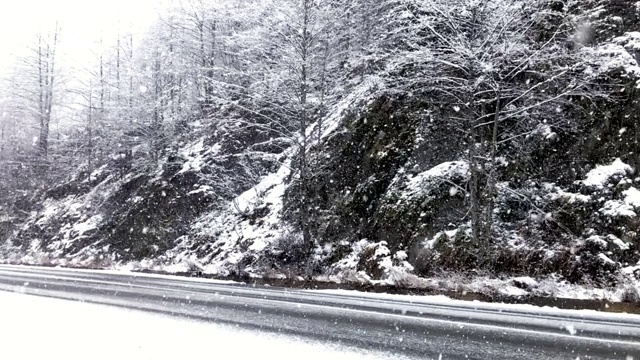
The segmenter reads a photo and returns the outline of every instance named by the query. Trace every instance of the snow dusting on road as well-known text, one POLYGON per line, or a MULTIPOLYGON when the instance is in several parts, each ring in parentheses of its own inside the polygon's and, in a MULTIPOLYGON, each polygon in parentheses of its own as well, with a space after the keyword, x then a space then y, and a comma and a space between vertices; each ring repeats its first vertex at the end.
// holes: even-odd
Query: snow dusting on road
POLYGON ((231 326, 194 321, 100 305, 39 297, 14 293, 0 292, 0 358, 16 360, 27 359, 62 359, 66 360, 133 359, 139 360, 162 359, 262 359, 333 359, 382 359, 391 357, 321 343, 289 336, 263 333, 235 328, 231 326))

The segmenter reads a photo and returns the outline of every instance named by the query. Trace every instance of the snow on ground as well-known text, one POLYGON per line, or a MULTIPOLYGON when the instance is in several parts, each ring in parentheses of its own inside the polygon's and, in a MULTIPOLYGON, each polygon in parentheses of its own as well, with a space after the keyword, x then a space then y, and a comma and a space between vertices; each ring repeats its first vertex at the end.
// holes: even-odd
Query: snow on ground
POLYGON ((336 130, 342 122, 348 110, 356 108, 359 106, 369 106, 374 95, 379 90, 384 87, 384 83, 379 77, 373 76, 366 77, 361 85, 351 90, 349 95, 338 103, 332 110, 327 117, 320 122, 315 123, 309 127, 306 133, 311 140, 316 142, 320 140, 316 136, 315 140, 312 135, 319 132, 318 126, 322 125, 320 139, 323 139, 329 136, 336 130))
MULTIPOLYGON (((627 32, 622 36, 618 37, 613 40, 614 42, 625 46, 625 48, 633 50, 640 50, 640 32, 634 31, 632 32, 627 32)), ((638 2, 637 5, 640 6, 640 2, 638 2)))
POLYGON ((611 313, 584 309, 580 310, 560 309, 556 307, 540 306, 525 304, 516 304, 492 303, 477 301, 456 300, 443 295, 405 295, 382 293, 377 293, 363 292, 352 290, 305 290, 305 292, 354 297, 377 300, 406 302, 412 304, 446 305, 472 309, 494 310, 501 311, 515 311, 525 313, 531 313, 545 315, 562 315, 576 317, 588 317, 594 319, 601 319, 631 321, 640 321, 640 315, 624 313, 611 313))
POLYGON ((285 180, 289 175, 291 171, 291 161, 287 159, 276 173, 272 173, 265 177, 255 186, 237 197, 233 202, 232 210, 236 213, 247 213, 254 210, 258 206, 264 203, 278 204, 282 203, 281 199, 285 190, 285 180))
POLYGON ((637 216, 635 209, 640 207, 640 192, 634 187, 632 187, 627 190, 623 192, 624 198, 623 200, 608 200, 600 210, 601 213, 607 216, 612 217, 630 217, 632 218, 637 216))
POLYGON ((13 293, 0 292, 0 357, 13 360, 30 359, 98 360, 103 359, 276 359, 347 359, 375 359, 392 358, 392 356, 341 347, 289 336, 263 333, 235 328, 230 326, 194 321, 100 305, 45 298, 13 293))
POLYGON ((463 178, 467 176, 469 171, 469 164, 464 161, 454 161, 442 163, 430 169, 415 176, 409 180, 405 196, 410 196, 421 191, 425 188, 425 183, 433 180, 434 179, 450 179, 455 177, 459 177, 463 178))
POLYGON ((625 200, 624 198, 625 203, 630 205, 636 208, 640 208, 640 191, 634 187, 632 187, 622 193, 625 195, 625 200))
POLYGON ((596 77, 602 74, 606 74, 619 69, 623 71, 626 75, 637 79, 640 75, 640 67, 634 56, 629 51, 636 50, 637 40, 629 32, 625 36, 619 37, 613 40, 614 43, 609 43, 601 45, 596 48, 586 47, 582 49, 584 55, 590 59, 594 64, 596 69, 587 67, 586 74, 596 77))
POLYGON ((586 178, 581 182, 587 186, 598 187, 602 187, 606 185, 610 178, 616 175, 623 176, 627 175, 627 173, 631 173, 634 169, 629 165, 624 163, 618 157, 615 161, 608 165, 599 165, 594 169, 590 171, 586 174, 586 178))
MULTIPOLYGON (((200 217, 191 227, 196 238, 211 239, 207 253, 217 255, 200 257, 192 251, 191 237, 184 237, 175 242, 179 245, 168 254, 168 264, 152 264, 151 269, 172 272, 190 271, 194 266, 205 273, 219 275, 227 275, 231 269, 236 270, 238 263, 249 255, 259 259, 265 250, 273 247, 275 243, 290 233, 289 226, 283 226, 281 211, 283 207, 283 197, 292 168, 291 162, 297 149, 291 148, 285 152, 282 164, 278 171, 262 178, 258 184, 238 196, 221 210, 217 209, 200 217), (264 215, 254 215, 260 212, 264 215)), ((339 126, 344 119, 348 109, 369 105, 375 92, 384 86, 379 78, 372 77, 366 79, 362 85, 354 89, 346 98, 341 100, 323 121, 310 127, 307 134, 310 138, 311 146, 322 138, 330 136, 339 126)), ((189 169, 199 166, 200 162, 194 154, 202 154, 205 148, 201 139, 190 145, 181 155, 186 158, 194 158, 195 165, 189 165, 189 169)), ((243 270, 252 271, 251 264, 243 270)))
POLYGON ((556 201, 560 199, 564 200, 567 204, 582 203, 587 203, 592 201, 592 196, 586 195, 564 191, 563 189, 556 185, 552 183, 544 183, 543 186, 549 193, 545 196, 551 201, 556 201))
POLYGON ((180 151, 180 155, 186 160, 178 174, 186 173, 191 171, 195 172, 199 172, 207 165, 206 158, 217 155, 221 149, 221 144, 216 144, 209 147, 205 147, 205 138, 203 137, 190 144, 180 151))
MULTIPOLYGON (((469 176, 469 164, 465 161, 452 161, 439 164, 421 173, 411 176, 407 179, 403 170, 399 171, 393 181, 394 184, 406 184, 406 187, 401 188, 399 195, 403 198, 413 198, 423 193, 427 189, 434 188, 436 183, 445 182, 453 183, 452 181, 456 179, 463 179, 469 176)), ((455 196, 459 191, 458 187, 452 186, 449 192, 450 196, 455 196)))
MULTIPOLYGON (((455 291, 461 293, 480 294, 492 296, 499 295, 510 297, 519 297, 528 296, 550 298, 585 300, 605 300, 613 302, 621 302, 629 292, 640 294, 640 281, 629 280, 615 287, 607 288, 597 288, 586 285, 572 284, 555 276, 539 279, 535 279, 528 277, 516 277, 501 279, 484 276, 466 277, 456 274, 424 278, 412 274, 400 266, 394 266, 390 269, 385 269, 388 273, 386 277, 381 280, 373 280, 363 272, 357 272, 349 268, 345 262, 339 275, 317 277, 316 281, 323 281, 341 283, 350 281, 355 283, 381 285, 395 285, 430 291, 455 291)), ((630 278, 632 273, 640 269, 640 264, 624 268, 623 272, 630 278)), ((360 251, 369 243, 359 244, 360 251)), ((352 264, 356 259, 351 259, 352 264)))
POLYGON ((610 217, 628 217, 632 218, 637 216, 634 210, 633 206, 618 200, 608 200, 600 210, 603 215, 610 217))
MULTIPOLYGON (((279 238, 286 230, 286 226, 282 225, 280 214, 283 204, 282 199, 285 189, 285 180, 289 175, 291 170, 289 158, 282 165, 278 171, 265 177, 255 186, 239 196, 228 204, 224 210, 203 215, 192 228, 200 235, 214 239, 210 247, 217 250, 218 254, 215 258, 193 259, 186 252, 177 258, 180 263, 188 259, 195 262, 206 273, 226 275, 229 268, 235 266, 248 252, 242 248, 245 243, 249 253, 258 254, 279 238), (258 222, 254 221, 250 215, 260 208, 266 209, 266 215, 258 222)), ((161 268, 167 272, 172 269, 161 268)))

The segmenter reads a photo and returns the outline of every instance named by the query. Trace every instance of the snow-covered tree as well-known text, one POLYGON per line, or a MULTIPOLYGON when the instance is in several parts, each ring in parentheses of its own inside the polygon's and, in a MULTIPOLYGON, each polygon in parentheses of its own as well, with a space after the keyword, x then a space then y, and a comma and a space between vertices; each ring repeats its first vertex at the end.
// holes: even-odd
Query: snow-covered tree
POLYGON ((497 155, 510 153, 514 156, 530 134, 542 127, 560 128, 573 126, 563 114, 572 106, 570 99, 591 96, 581 75, 585 63, 580 53, 570 42, 575 30, 571 24, 561 22, 567 18, 555 10, 551 1, 474 0, 441 1, 437 0, 398 0, 389 3, 389 16, 385 20, 387 35, 380 46, 395 49, 387 52, 386 68, 394 87, 431 97, 442 118, 454 123, 466 143, 470 169, 470 178, 467 186, 473 237, 477 244, 487 243, 493 236, 492 228, 498 169, 497 155), (552 22, 556 23, 551 32, 545 32, 540 30, 552 22))

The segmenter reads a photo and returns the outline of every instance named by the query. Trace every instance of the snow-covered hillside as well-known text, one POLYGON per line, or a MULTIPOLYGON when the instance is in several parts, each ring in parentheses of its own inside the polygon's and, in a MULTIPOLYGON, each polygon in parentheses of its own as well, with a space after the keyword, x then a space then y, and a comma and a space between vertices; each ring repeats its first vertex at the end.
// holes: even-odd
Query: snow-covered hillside
POLYGON ((0 179, 0 228, 2 260, 11 262, 150 270, 240 278, 280 278, 481 292, 514 296, 598 296, 626 300, 640 299, 640 66, 640 36, 636 28, 640 14, 637 4, 603 1, 559 2, 490 0, 484 8, 468 0, 384 0, 373 4, 357 1, 347 10, 342 2, 308 8, 288 3, 251 1, 222 9, 177 9, 180 26, 158 29, 157 42, 140 61, 140 93, 101 115, 100 143, 78 141, 77 149, 90 147, 89 155, 72 161, 69 173, 37 177, 28 197, 21 181, 28 178, 21 162, 10 173, 12 182, 0 179), (282 19, 313 19, 313 24, 290 22, 282 19), (202 19, 213 19, 208 34, 202 19), (340 9, 355 17, 346 21, 340 9), (159 69, 149 70, 152 57, 159 69))

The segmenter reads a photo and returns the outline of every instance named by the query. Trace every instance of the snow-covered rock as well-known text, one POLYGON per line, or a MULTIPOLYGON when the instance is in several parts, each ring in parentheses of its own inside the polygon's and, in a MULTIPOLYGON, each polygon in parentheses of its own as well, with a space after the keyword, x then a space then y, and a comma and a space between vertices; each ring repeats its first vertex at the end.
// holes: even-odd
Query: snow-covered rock
POLYGON ((610 179, 615 176, 625 176, 633 172, 633 168, 629 165, 623 162, 618 158, 608 165, 599 165, 587 173, 585 179, 580 182, 587 186, 598 187, 602 187, 606 186, 610 179))

